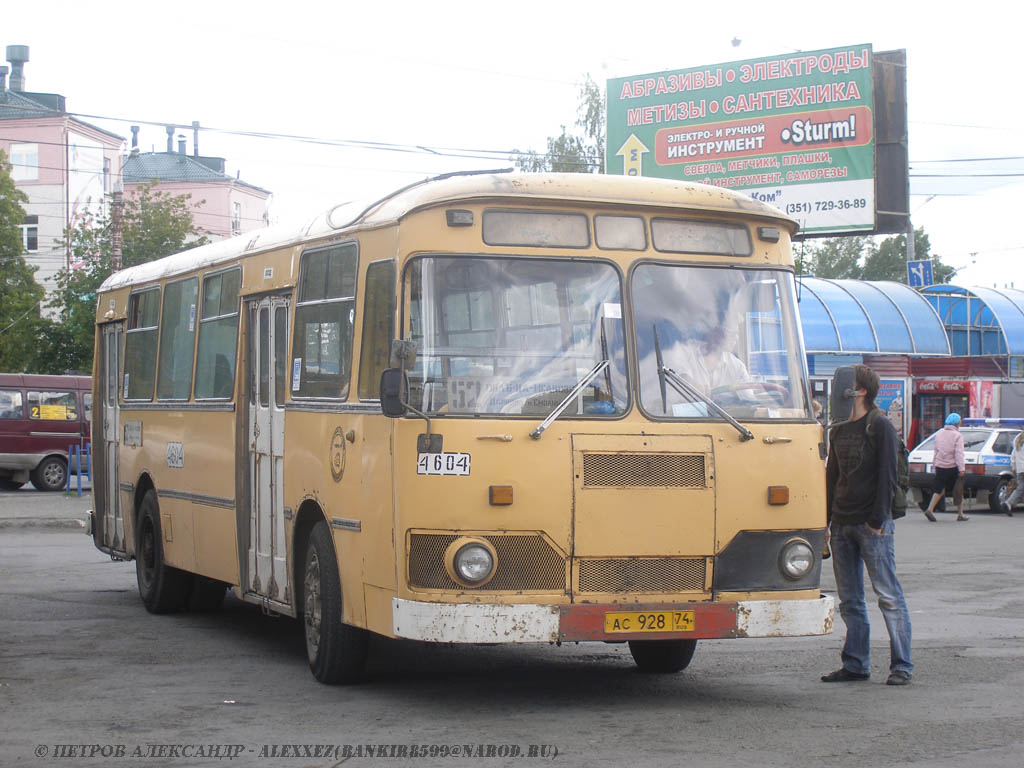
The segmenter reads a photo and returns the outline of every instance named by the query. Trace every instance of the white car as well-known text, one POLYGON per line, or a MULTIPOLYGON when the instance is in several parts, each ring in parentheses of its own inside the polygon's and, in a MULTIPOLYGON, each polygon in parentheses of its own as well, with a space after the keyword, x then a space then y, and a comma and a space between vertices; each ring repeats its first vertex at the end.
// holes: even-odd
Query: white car
MULTIPOLYGON (((986 501, 993 512, 1003 512, 1001 505, 1007 496, 1006 488, 1014 476, 1010 464, 1010 456, 1015 438, 1024 426, 1024 419, 964 419, 960 429, 964 439, 965 466, 964 493, 965 498, 976 498, 980 501, 986 501)), ((924 509, 931 497, 934 474, 933 461, 935 432, 911 451, 908 457, 911 486, 919 492, 918 500, 924 509)))

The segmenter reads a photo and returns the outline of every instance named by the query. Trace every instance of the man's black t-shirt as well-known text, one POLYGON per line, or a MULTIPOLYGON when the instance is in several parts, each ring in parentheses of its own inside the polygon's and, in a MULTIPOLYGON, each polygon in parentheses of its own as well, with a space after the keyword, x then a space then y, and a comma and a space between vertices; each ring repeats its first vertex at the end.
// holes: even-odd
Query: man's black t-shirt
POLYGON ((897 482, 896 435, 895 429, 887 417, 875 418, 871 438, 865 433, 868 420, 866 416, 840 425, 832 430, 826 473, 828 518, 842 524, 855 524, 868 523, 872 528, 880 529, 885 519, 890 518, 892 498, 897 482))

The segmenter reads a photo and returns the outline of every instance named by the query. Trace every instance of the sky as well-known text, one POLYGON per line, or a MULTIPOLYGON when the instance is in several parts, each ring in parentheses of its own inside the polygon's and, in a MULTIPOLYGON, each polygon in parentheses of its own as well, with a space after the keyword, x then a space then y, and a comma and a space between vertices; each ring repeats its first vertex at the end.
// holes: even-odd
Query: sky
POLYGON ((130 140, 130 125, 139 124, 141 150, 166 151, 166 124, 176 124, 192 153, 192 121, 200 121, 199 154, 225 157, 228 173, 271 192, 271 221, 304 220, 336 203, 381 195, 428 176, 456 170, 506 168, 510 149, 544 151, 547 137, 575 128, 580 85, 587 74, 602 86, 607 79, 804 51, 870 43, 875 51, 906 49, 912 221, 929 235, 932 254, 957 269, 955 284, 1024 288, 1024 234, 1019 225, 1024 194, 1024 99, 1020 99, 1020 32, 1005 3, 976 0, 968 6, 946 2, 772 3, 733 0, 729 3, 568 1, 443 2, 228 2, 183 0, 161 4, 112 0, 37 0, 5 4, 0 46, 27 45, 26 90, 64 94, 69 112, 130 140))

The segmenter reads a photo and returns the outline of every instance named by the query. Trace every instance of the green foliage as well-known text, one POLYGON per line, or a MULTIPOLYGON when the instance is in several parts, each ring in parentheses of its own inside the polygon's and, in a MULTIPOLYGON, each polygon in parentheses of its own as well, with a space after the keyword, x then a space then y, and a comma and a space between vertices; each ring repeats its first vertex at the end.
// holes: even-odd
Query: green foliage
MULTIPOLYGON (((112 272, 113 246, 111 213, 97 217, 89 213, 65 234, 65 244, 70 245, 71 259, 76 269, 63 269, 56 274, 57 288, 48 306, 58 310, 61 329, 52 329, 40 339, 40 344, 47 347, 49 355, 67 369, 91 370, 92 364, 97 290, 102 283, 112 272)), ((208 242, 195 226, 188 205, 189 195, 173 196, 154 188, 154 183, 141 188, 138 194, 125 199, 122 218, 122 268, 148 262, 208 242)))
POLYGON ((605 95, 588 73, 580 89, 576 126, 583 129, 583 136, 578 136, 568 133, 565 126, 561 126, 561 135, 547 138, 547 153, 540 154, 532 150, 522 151, 515 149, 512 153, 516 167, 523 171, 536 172, 604 173, 605 143, 604 127, 605 115, 605 95))
POLYGON ((4 153, 0 150, 0 372, 29 372, 41 321, 39 307, 45 291, 33 280, 36 268, 28 265, 23 256, 23 245, 20 225, 24 222, 25 214, 22 204, 28 199, 15 185, 10 175, 10 166, 4 153))
MULTIPOLYGON (((906 253, 907 239, 905 233, 876 242, 875 238, 864 236, 850 236, 803 242, 794 246, 798 272, 805 274, 812 274, 817 277, 833 279, 845 278, 872 281, 891 281, 907 284, 906 253)), ((934 283, 949 283, 957 270, 945 264, 937 257, 932 257, 934 283)), ((928 236, 920 227, 914 234, 915 260, 925 260, 929 258, 930 244, 928 236)))

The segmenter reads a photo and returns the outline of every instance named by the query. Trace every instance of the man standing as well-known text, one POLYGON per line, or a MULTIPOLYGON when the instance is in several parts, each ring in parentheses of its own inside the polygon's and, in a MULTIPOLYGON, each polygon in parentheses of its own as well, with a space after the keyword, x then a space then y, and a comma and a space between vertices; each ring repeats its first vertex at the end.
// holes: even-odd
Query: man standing
POLYGON ((870 679, 870 628, 866 605, 863 573, 866 568, 889 634, 891 648, 888 685, 908 685, 912 676, 910 619, 902 589, 895 572, 894 525, 891 515, 892 498, 897 489, 897 435, 888 418, 872 418, 872 429, 868 432, 868 413, 873 409, 880 382, 876 373, 866 366, 858 364, 855 369, 854 405, 850 420, 832 429, 826 473, 827 508, 833 566, 840 604, 840 613, 848 629, 842 653, 843 667, 821 677, 823 682, 850 682, 870 679))

